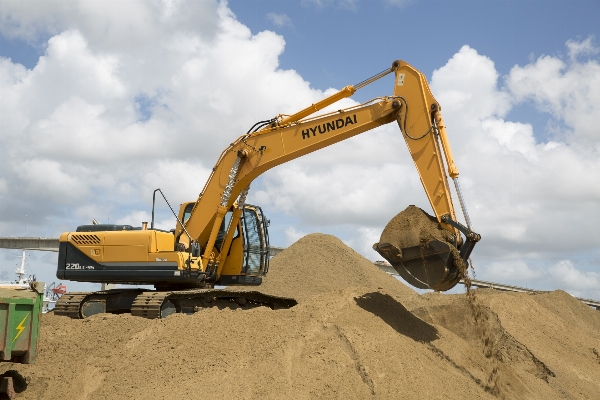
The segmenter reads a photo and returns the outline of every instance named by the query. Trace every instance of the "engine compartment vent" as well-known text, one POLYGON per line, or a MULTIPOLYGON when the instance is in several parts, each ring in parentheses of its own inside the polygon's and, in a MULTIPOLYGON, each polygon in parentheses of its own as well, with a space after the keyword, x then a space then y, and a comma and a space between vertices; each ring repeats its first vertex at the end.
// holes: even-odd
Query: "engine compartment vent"
POLYGON ((75 234, 71 235, 71 241, 76 244, 81 245, 96 245, 101 243, 100 239, 97 235, 93 234, 75 234))

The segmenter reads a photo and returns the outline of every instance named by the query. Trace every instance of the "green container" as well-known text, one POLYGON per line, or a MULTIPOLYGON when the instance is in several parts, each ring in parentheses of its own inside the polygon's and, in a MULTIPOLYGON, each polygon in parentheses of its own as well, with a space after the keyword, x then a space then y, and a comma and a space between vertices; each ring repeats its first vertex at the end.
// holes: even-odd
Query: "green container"
POLYGON ((37 354, 37 345, 40 329, 40 318, 42 310, 44 289, 45 285, 43 282, 34 282, 30 288, 0 286, 0 362, 5 361, 28 364, 34 363, 37 354))

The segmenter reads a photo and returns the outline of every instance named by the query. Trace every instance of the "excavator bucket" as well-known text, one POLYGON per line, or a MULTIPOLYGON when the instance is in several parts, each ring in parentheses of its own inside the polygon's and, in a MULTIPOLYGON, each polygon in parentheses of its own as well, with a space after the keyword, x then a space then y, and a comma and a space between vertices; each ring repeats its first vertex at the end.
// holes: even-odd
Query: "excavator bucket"
POLYGON ((391 265, 406 282, 417 288, 444 291, 451 289, 459 282, 462 276, 461 270, 467 261, 474 246, 480 240, 481 236, 470 229, 455 221, 447 214, 441 216, 439 220, 418 207, 411 205, 391 219, 382 232, 379 243, 373 244, 373 249, 388 261, 391 265), (448 225, 457 230, 453 232, 447 229, 448 225), (456 236, 460 233, 464 235, 464 239, 456 236), (441 224, 445 223, 445 229, 441 224))
POLYGON ((460 273, 458 268, 455 263, 451 248, 449 243, 436 240, 431 240, 428 244, 402 248, 400 249, 389 243, 377 243, 373 245, 373 249, 377 251, 383 258, 387 260, 403 279, 414 287, 422 289, 432 289, 438 291, 445 291, 450 289, 456 285, 460 279, 460 273))

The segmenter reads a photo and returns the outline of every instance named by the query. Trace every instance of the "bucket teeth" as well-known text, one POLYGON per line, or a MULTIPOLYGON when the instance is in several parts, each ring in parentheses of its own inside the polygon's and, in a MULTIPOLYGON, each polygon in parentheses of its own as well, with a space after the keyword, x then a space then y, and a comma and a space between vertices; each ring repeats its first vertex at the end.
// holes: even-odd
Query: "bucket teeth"
POLYGON ((373 249, 383 256, 387 260, 391 263, 394 262, 402 262, 402 251, 393 245, 389 243, 377 243, 373 245, 373 249))

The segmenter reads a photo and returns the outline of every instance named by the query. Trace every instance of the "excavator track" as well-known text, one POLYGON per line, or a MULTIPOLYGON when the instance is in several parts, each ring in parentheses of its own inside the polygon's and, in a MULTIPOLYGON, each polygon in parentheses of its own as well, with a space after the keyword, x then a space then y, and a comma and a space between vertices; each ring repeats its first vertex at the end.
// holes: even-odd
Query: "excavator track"
POLYGON ((132 305, 131 312, 132 315, 151 319, 156 319, 167 316, 163 309, 163 304, 171 292, 144 292, 136 297, 132 305))
POLYGON ((63 295, 55 305, 54 313, 76 319, 85 318, 100 313, 131 313, 131 315, 151 319, 164 318, 174 313, 182 313, 191 314, 205 308, 214 307, 221 308, 240 308, 245 309, 262 306, 267 306, 273 309, 288 309, 298 304, 295 299, 268 295, 255 291, 239 291, 212 289, 196 289, 176 291, 149 291, 145 292, 139 289, 126 289, 124 290, 111 290, 95 292, 76 292, 63 295))
POLYGON ((89 292, 78 292, 68 293, 62 296, 56 303, 54 309, 55 315, 67 316, 74 319, 85 318, 100 313, 122 313, 129 312, 131 305, 136 297, 144 291, 140 289, 114 289, 105 291, 89 292))
POLYGON ((268 295, 255 291, 237 291, 213 289, 195 289, 188 290, 165 292, 145 292, 137 296, 132 305, 131 310, 131 315, 152 319, 163 318, 176 312, 193 313, 203 308, 215 307, 222 308, 251 308, 261 306, 267 306, 273 309, 284 309, 293 307, 298 303, 295 299, 268 295))
POLYGON ((75 292, 71 293, 67 293, 61 296, 57 301, 53 310, 55 315, 67 316, 74 319, 78 319, 81 318, 80 313, 80 309, 81 305, 85 298, 91 294, 90 292, 75 292))

